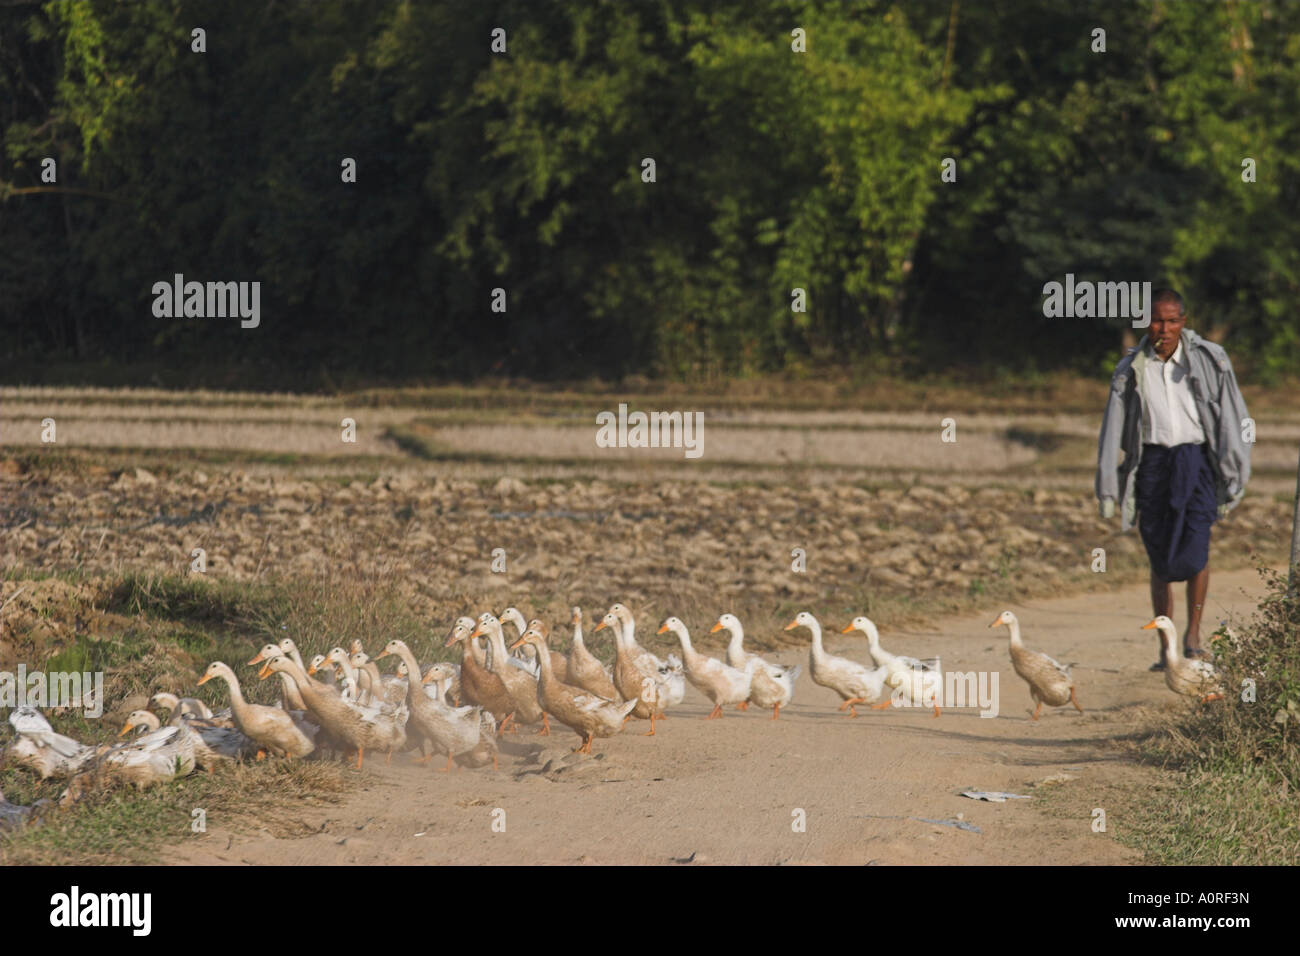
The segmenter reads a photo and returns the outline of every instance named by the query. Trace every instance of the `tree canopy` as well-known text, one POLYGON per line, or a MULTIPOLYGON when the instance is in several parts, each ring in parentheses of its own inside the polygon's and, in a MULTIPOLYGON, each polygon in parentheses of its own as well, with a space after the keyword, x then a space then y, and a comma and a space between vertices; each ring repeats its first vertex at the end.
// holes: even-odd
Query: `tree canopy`
POLYGON ((804 0, 404 0, 316 0, 312 2, 53 0, 0 5, 0 368, 8 380, 35 380, 60 363, 165 364, 199 384, 237 368, 241 381, 267 385, 507 374, 547 378, 638 374, 700 378, 826 366, 1099 369, 1114 358, 1121 327, 1103 320, 1043 318, 1042 285, 1063 277, 1172 284, 1187 296, 1192 326, 1222 338, 1262 375, 1286 372, 1300 357, 1300 325, 1292 315, 1300 283, 1300 3, 1258 3, 804 0), (224 320, 155 318, 151 288, 178 273, 202 281, 261 281, 263 321, 255 331, 224 320), (343 159, 356 160, 356 182, 343 182, 343 159), (493 289, 505 289, 505 311, 493 311, 493 289))

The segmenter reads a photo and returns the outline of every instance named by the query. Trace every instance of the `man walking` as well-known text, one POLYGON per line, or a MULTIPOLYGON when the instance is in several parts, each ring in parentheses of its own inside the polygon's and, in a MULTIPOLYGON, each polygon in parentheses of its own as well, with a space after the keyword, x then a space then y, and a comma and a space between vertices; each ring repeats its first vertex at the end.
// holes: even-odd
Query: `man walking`
MULTIPOLYGON (((1165 288, 1153 294, 1149 332, 1116 366, 1100 432, 1096 489, 1102 518, 1113 517, 1118 500, 1123 531, 1137 523, 1149 559, 1153 614, 1173 617, 1173 581, 1186 581, 1188 622, 1183 637, 1187 657, 1201 657, 1200 624, 1209 584, 1209 546, 1211 525, 1240 502, 1250 475, 1250 443, 1245 436, 1247 411, 1225 349, 1185 328, 1185 303, 1177 292, 1165 288)), ((1162 644, 1153 672, 1165 669, 1165 653, 1162 644)))

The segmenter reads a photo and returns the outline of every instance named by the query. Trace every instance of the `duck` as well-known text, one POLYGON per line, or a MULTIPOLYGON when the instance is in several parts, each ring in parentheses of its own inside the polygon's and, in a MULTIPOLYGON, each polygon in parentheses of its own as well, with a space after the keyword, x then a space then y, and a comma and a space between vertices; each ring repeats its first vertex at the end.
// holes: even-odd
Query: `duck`
POLYGON ((304 757, 314 751, 315 728, 305 720, 296 721, 293 715, 281 708, 248 703, 243 696, 239 680, 230 667, 223 662, 211 662, 198 681, 199 686, 213 679, 223 679, 228 687, 235 724, 241 733, 267 751, 281 757, 304 757))
MULTIPOLYGON (((499 769, 496 720, 489 711, 480 707, 477 710, 480 722, 479 744, 471 750, 456 756, 456 763, 463 766, 482 767, 491 762, 493 769, 499 769)), ((457 666, 448 662, 441 662, 431 666, 425 673, 422 679, 424 685, 433 684, 424 688, 426 692, 432 692, 435 699, 449 707, 457 706, 446 699, 450 689, 457 676, 457 666)))
POLYGON ((663 663, 646 651, 637 656, 629 647, 624 638, 623 623, 619 616, 611 609, 594 630, 599 631, 607 627, 613 630, 615 636, 616 656, 612 673, 613 681, 621 699, 625 701, 637 701, 629 715, 650 720, 650 729, 644 736, 656 736, 655 720, 663 717, 667 699, 667 686, 663 663))
MULTIPOLYGON (((297 685, 285 675, 282 675, 282 688, 281 707, 287 711, 304 711, 306 707, 297 689, 297 685)), ((259 650, 257 654, 246 663, 250 666, 257 665, 284 652, 278 644, 268 643, 259 650)))
MULTIPOLYGON (((336 667, 342 676, 338 679, 337 688, 343 699, 351 703, 360 703, 363 696, 361 682, 361 676, 351 662, 351 655, 341 647, 335 646, 325 656, 323 665, 336 667)), ((308 680, 312 679, 313 671, 309 669, 304 673, 308 680)))
POLYGON ((308 675, 320 674, 318 681, 328 686, 335 686, 337 682, 337 676, 334 668, 324 666, 326 662, 324 654, 318 654, 313 656, 307 669, 308 675))
MULTIPOLYGON (((444 696, 440 690, 435 687, 430 687, 424 681, 418 682, 424 693, 432 699, 439 700, 444 699, 444 696)), ((399 660, 396 672, 399 677, 409 680, 409 670, 404 662, 399 660)), ((427 672, 423 676, 427 676, 427 672)))
POLYGON ((2 763, 11 763, 36 772, 41 779, 73 777, 96 755, 96 748, 81 743, 72 738, 55 732, 46 717, 36 708, 26 705, 14 708, 7 719, 17 734, 6 749, 2 763))
MULTIPOLYGON (((408 737, 418 734, 430 743, 436 752, 447 753, 447 765, 443 769, 449 772, 456 756, 473 750, 479 743, 481 731, 480 708, 472 705, 462 708, 451 708, 441 701, 425 695, 420 684, 410 680, 406 686, 406 702, 409 713, 407 728, 408 737)), ((391 639, 376 659, 396 655, 411 673, 420 673, 418 663, 407 645, 399 639, 391 639)))
POLYGON ((785 627, 787 631, 800 627, 808 628, 812 635, 812 645, 810 653, 810 675, 815 683, 830 688, 842 697, 841 711, 848 709, 847 717, 857 717, 856 703, 868 704, 872 709, 883 709, 891 705, 887 682, 888 668, 882 667, 871 668, 850 659, 829 654, 823 649, 821 625, 809 611, 802 611, 785 627))
POLYGON ((572 729, 582 737, 582 743, 573 751, 590 754, 594 737, 610 737, 621 730, 627 717, 638 704, 638 699, 619 701, 602 697, 561 681, 553 670, 544 625, 535 620, 516 642, 515 646, 530 644, 534 647, 541 672, 537 692, 540 705, 560 723, 572 729))
POLYGON ((623 699, 614 684, 610 671, 585 646, 582 628, 582 613, 580 607, 574 605, 572 612, 573 639, 567 662, 567 682, 599 697, 615 701, 623 699))
POLYGON ((901 697, 912 703, 919 704, 929 703, 933 709, 933 717, 937 718, 940 714, 938 687, 942 687, 942 676, 934 660, 924 661, 910 656, 890 654, 881 647, 877 626, 867 616, 857 616, 840 633, 847 634, 857 631, 867 636, 869 653, 876 665, 886 667, 890 673, 887 682, 890 687, 900 692, 901 697))
POLYGON ((478 625, 472 618, 460 617, 446 639, 444 646, 449 648, 461 643, 463 653, 460 673, 462 697, 469 703, 479 705, 493 715, 498 727, 498 734, 505 732, 514 716, 515 705, 507 687, 498 675, 486 666, 486 660, 480 661, 477 656, 475 639, 469 636, 478 625))
POLYGON ((661 695, 661 710, 680 704, 684 698, 686 685, 683 663, 675 654, 669 653, 661 660, 643 647, 635 639, 635 619, 631 611, 622 602, 611 605, 610 612, 617 616, 622 625, 621 634, 630 654, 635 658, 653 659, 664 684, 661 695))
POLYGON ((1168 616, 1159 615, 1141 629, 1158 629, 1166 651, 1165 683, 1173 692, 1186 696, 1200 697, 1203 702, 1224 699, 1224 690, 1221 675, 1210 661, 1199 659, 1190 659, 1183 656, 1179 648, 1178 632, 1175 624, 1168 616))
MULTIPOLYGON (((523 614, 516 608, 512 606, 506 608, 499 617, 502 624, 509 623, 513 625, 521 636, 532 625, 532 621, 526 623, 523 614)), ((567 658, 561 653, 553 650, 549 652, 551 656, 553 673, 562 681, 568 681, 567 667, 567 658)), ((510 647, 519 646, 518 654, 522 653, 525 659, 531 662, 535 662, 536 649, 528 642, 521 645, 517 642, 510 647)))
POLYGON ((274 673, 287 672, 295 681, 311 713, 331 737, 355 749, 357 753, 356 769, 362 769, 365 748, 386 750, 390 762, 393 751, 402 749, 406 743, 405 727, 408 713, 404 704, 387 713, 375 708, 364 708, 333 695, 319 691, 310 684, 308 676, 295 662, 282 655, 266 661, 259 672, 259 679, 265 680, 274 673))
POLYGON ((717 659, 709 657, 694 650, 687 628, 677 616, 669 616, 658 630, 659 635, 670 631, 677 636, 681 645, 686 678, 713 702, 714 708, 705 719, 716 719, 722 717, 724 705, 743 703, 748 699, 751 693, 753 674, 762 662, 756 657, 749 659, 743 669, 734 668, 717 659))
POLYGON ((538 735, 549 735, 549 719, 537 701, 537 680, 511 662, 505 643, 503 630, 500 621, 490 612, 484 612, 479 618, 474 631, 470 635, 471 639, 481 634, 486 635, 491 652, 490 667, 503 681, 514 703, 515 718, 518 722, 530 724, 541 722, 543 726, 538 735))
POLYGON ((409 684, 401 676, 385 675, 380 673, 376 664, 362 650, 351 653, 349 660, 362 682, 363 688, 367 695, 367 704, 394 704, 406 698, 409 684))
POLYGON ((194 737, 183 726, 165 726, 144 734, 132 741, 109 748, 101 748, 92 761, 70 780, 59 801, 61 805, 68 805, 76 801, 89 789, 108 779, 126 782, 139 789, 189 775, 195 770, 194 737))
MULTIPOLYGON (((167 726, 179 727, 192 736, 191 744, 193 748, 195 763, 200 769, 211 772, 220 764, 240 760, 256 751, 256 746, 238 730, 203 722, 201 718, 188 718, 174 710, 167 726)), ((160 730, 164 725, 157 716, 146 710, 135 710, 128 715, 119 735, 124 736, 134 730, 145 729, 149 732, 160 730)))
POLYGON ((1078 701, 1070 669, 1043 653, 1030 650, 1022 643, 1019 623, 1015 614, 1006 609, 988 627, 1007 626, 1010 633, 1009 651, 1014 670, 1029 685, 1031 696, 1036 703, 1031 719, 1038 720, 1043 704, 1060 707, 1070 702, 1081 714, 1083 710, 1078 701))
POLYGON ((753 673, 750 698, 737 707, 745 710, 750 700, 761 707, 773 707, 772 720, 779 719, 780 708, 789 704, 792 699, 795 682, 802 673, 801 666, 779 667, 745 651, 743 646, 744 636, 743 626, 737 616, 725 612, 713 626, 710 633, 727 630, 731 636, 726 653, 726 663, 731 667, 739 669, 744 668, 750 659, 759 661, 759 667, 753 673))
POLYGON ((201 700, 191 697, 180 697, 168 692, 157 692, 150 699, 150 705, 166 710, 170 713, 175 711, 179 708, 183 716, 207 719, 212 719, 214 715, 208 706, 201 700))

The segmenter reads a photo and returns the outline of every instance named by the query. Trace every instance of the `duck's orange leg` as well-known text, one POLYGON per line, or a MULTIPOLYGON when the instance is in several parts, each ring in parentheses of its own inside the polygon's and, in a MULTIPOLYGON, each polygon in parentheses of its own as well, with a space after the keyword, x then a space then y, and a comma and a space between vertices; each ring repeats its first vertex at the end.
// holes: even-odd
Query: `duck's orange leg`
POLYGON ((1083 713, 1083 709, 1082 708, 1077 700, 1076 691, 1072 685, 1070 692, 1071 701, 1078 712, 1083 713))

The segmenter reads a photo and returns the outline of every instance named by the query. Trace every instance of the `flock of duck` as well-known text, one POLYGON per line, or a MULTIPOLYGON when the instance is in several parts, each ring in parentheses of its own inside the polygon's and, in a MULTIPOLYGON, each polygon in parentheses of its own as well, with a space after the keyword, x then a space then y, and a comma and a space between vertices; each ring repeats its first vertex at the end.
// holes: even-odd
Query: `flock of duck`
MULTIPOLYGON (((634 616, 625 605, 615 603, 594 628, 613 632, 615 662, 608 668, 584 644, 582 610, 573 607, 571 648, 566 656, 549 647, 549 628, 542 620, 527 621, 517 608, 457 619, 444 645, 461 651, 461 664, 437 663, 422 669, 407 644, 391 639, 372 660, 357 641, 305 660, 291 637, 262 647, 250 661, 260 679, 278 678, 281 694, 279 707, 247 702, 234 669, 219 660, 208 665, 197 684, 219 679, 227 685, 230 707, 215 714, 199 699, 158 693, 150 701, 167 719, 145 709, 130 713, 119 735, 138 734, 123 744, 90 746, 55 732, 39 710, 17 707, 8 718, 17 735, 5 750, 5 760, 49 778, 69 779, 64 804, 111 777, 141 787, 235 760, 353 754, 359 769, 368 750, 386 753, 419 750, 421 763, 445 755, 444 768, 498 766, 498 737, 516 725, 539 725, 538 735, 549 734, 552 719, 582 737, 577 752, 590 753, 594 739, 614 736, 632 719, 649 721, 648 736, 670 708, 682 702, 688 681, 714 704, 707 719, 718 719, 726 706, 771 708, 773 721, 791 701, 802 667, 777 665, 745 650, 743 626, 735 614, 723 614, 711 630, 730 634, 724 660, 698 653, 682 620, 669 616, 657 632, 677 636, 681 653, 658 657, 636 642, 634 616), (396 673, 383 674, 375 661, 397 659, 396 673), (507 646, 506 624, 519 635, 507 646)), ((841 633, 861 632, 867 639, 871 665, 826 652, 818 619, 804 610, 785 627, 811 632, 810 675, 814 682, 837 692, 847 717, 856 717, 858 703, 880 710, 899 700, 940 712, 938 663, 884 651, 876 626, 867 617, 857 616, 841 633)), ((1023 645, 1017 616, 1006 610, 989 625, 1009 627, 1012 668, 1030 687, 1036 721, 1043 705, 1080 707, 1069 667, 1023 645)), ((1159 630, 1167 652, 1166 682, 1177 693, 1211 698, 1222 695, 1218 675, 1207 661, 1181 658, 1174 623, 1163 615, 1145 626, 1159 630)))

